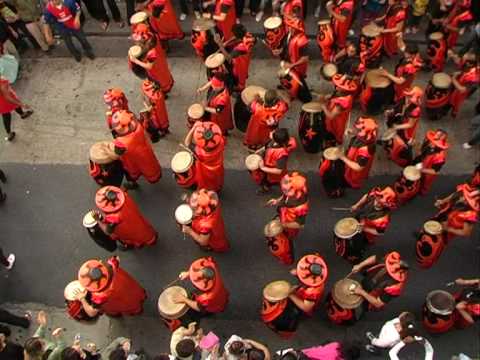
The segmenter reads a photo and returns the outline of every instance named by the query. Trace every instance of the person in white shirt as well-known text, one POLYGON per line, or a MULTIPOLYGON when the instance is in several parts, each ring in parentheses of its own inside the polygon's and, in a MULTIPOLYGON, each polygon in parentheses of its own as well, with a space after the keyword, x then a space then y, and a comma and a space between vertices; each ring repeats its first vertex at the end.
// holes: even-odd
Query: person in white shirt
POLYGON ((419 360, 433 360, 433 356, 434 352, 433 348, 430 342, 426 339, 422 337, 418 336, 409 336, 404 339, 391 348, 389 352, 389 356, 390 360, 414 359, 419 360))

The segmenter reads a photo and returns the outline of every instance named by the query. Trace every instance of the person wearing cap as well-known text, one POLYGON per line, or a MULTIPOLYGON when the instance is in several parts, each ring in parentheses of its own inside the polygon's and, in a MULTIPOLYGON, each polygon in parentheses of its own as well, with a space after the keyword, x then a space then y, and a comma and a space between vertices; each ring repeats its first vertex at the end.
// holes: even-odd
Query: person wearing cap
POLYGON ((191 225, 182 225, 182 232, 188 235, 204 250, 218 252, 226 252, 229 248, 229 244, 225 232, 225 227, 223 219, 218 195, 213 191, 205 189, 200 189, 193 192, 188 199, 188 203, 193 211, 193 217, 191 225))
POLYGON ((372 255, 352 268, 352 274, 362 273, 363 277, 361 284, 362 286, 355 287, 354 293, 364 298, 364 311, 376 310, 380 310, 384 308, 386 304, 394 298, 400 296, 404 289, 408 276, 409 265, 402 260, 398 252, 394 251, 388 253, 382 258, 376 255, 372 255))
POLYGON ((345 48, 347 36, 353 21, 354 5, 354 0, 334 0, 327 2, 326 9, 331 18, 331 23, 334 34, 335 43, 338 50, 342 50, 341 49, 345 48))
POLYGON ((222 189, 224 182, 224 155, 225 141, 220 128, 217 124, 209 121, 201 122, 197 121, 187 135, 184 141, 185 146, 189 147, 195 156, 195 179, 198 188, 203 188, 217 192, 222 189))
POLYGON ((271 89, 266 91, 263 100, 258 94, 250 105, 250 111, 251 115, 243 142, 248 147, 255 150, 263 146, 269 142, 270 138, 270 133, 278 127, 279 123, 284 117, 288 111, 289 107, 286 101, 285 101, 279 97, 277 91, 271 89))
MULTIPOLYGON (((290 240, 294 239, 298 234, 300 230, 304 227, 306 217, 309 211, 309 207, 307 181, 306 177, 297 171, 293 171, 284 175, 280 182, 280 186, 282 194, 279 198, 274 199, 270 199, 267 203, 268 206, 277 206, 277 213, 285 233, 290 240)), ((293 259, 293 245, 290 250, 293 259)))
POLYGON ((412 165, 415 165, 422 173, 420 194, 425 195, 429 191, 433 183, 433 182, 444 165, 447 157, 447 150, 449 147, 447 132, 441 129, 427 131, 419 153, 413 160, 412 165))
POLYGON ((106 226, 102 223, 103 217, 99 211, 91 210, 86 213, 83 219, 83 225, 91 239, 98 245, 107 251, 112 252, 116 250, 117 248, 116 240, 111 237, 107 232, 106 226))
POLYGON ((144 113, 146 116, 146 120, 143 124, 144 127, 150 135, 152 143, 155 143, 159 141, 161 137, 163 137, 169 133, 169 120, 165 100, 165 95, 156 82, 147 79, 142 82, 142 90, 144 97, 144 104, 146 108, 144 113))
POLYGON ((380 31, 383 35, 383 49, 387 56, 391 57, 397 54, 399 49, 398 47, 399 39, 402 36, 407 15, 407 11, 408 3, 404 0, 388 0, 388 5, 385 13, 386 14, 379 19, 384 19, 385 27, 380 31))
POLYGON ((414 166, 410 165, 402 169, 402 174, 395 181, 392 186, 397 196, 397 200, 398 206, 403 205, 410 201, 417 196, 420 190, 421 186, 421 178, 422 176, 420 170, 414 166))
POLYGON ((115 148, 113 142, 104 141, 96 143, 90 147, 89 155, 89 171, 90 175, 98 185, 102 186, 111 185, 120 187, 124 178, 125 172, 119 155, 115 153, 115 148))
POLYGON ((423 61, 420 56, 418 46, 415 44, 408 44, 403 52, 403 57, 400 59, 395 68, 394 74, 392 74, 383 68, 380 69, 380 74, 388 78, 394 83, 395 95, 395 103, 405 96, 404 90, 412 87, 412 85, 416 77, 417 72, 423 67, 423 61))
POLYGON ((386 140, 378 140, 382 143, 388 158, 401 167, 404 167, 411 163, 413 156, 413 146, 422 111, 422 107, 423 89, 415 85, 413 88, 404 90, 405 97, 396 103, 394 108, 385 112, 387 119, 386 123, 388 128, 396 131, 392 139, 386 140))
POLYGON ((192 299, 179 295, 174 301, 177 303, 185 304, 191 309, 202 315, 219 313, 224 311, 229 301, 229 293, 223 283, 217 263, 212 257, 204 257, 194 261, 188 270, 180 273, 178 277, 182 280, 189 279, 195 289, 192 299))
POLYGON ((107 107, 106 118, 108 128, 112 133, 112 135, 115 139, 116 135, 112 128, 112 117, 115 112, 119 110, 125 110, 129 111, 128 100, 122 89, 118 88, 110 88, 105 91, 103 96, 104 102, 107 107))
POLYGON ((375 187, 362 197, 358 202, 351 206, 351 211, 359 222, 361 226, 362 232, 369 245, 374 244, 377 237, 384 235, 385 232, 390 222, 390 211, 396 208, 397 204, 397 197, 395 192, 392 187, 388 186, 382 187, 375 187))
POLYGON ((99 312, 108 316, 137 315, 143 311, 143 304, 146 298, 146 292, 136 280, 128 273, 119 266, 120 262, 118 257, 114 256, 105 261, 95 259, 89 260, 82 265, 78 272, 78 280, 84 289, 77 297, 87 313, 91 316, 96 316, 99 312), (82 300, 83 295, 85 297, 90 293, 92 306, 82 300))
POLYGON ((124 191, 118 187, 110 186, 105 186, 97 191, 95 198, 96 205, 101 213, 94 212, 93 216, 102 230, 109 236, 127 248, 130 247, 137 248, 156 244, 158 234, 152 226, 144 217, 131 197, 124 191))
POLYGON ((254 45, 256 44, 256 39, 252 33, 248 32, 244 26, 240 24, 235 24, 232 29, 233 37, 224 42, 221 40, 219 35, 215 35, 215 40, 219 48, 222 53, 230 64, 235 84, 234 91, 240 92, 245 88, 249 73, 249 68, 254 45))
POLYGON ((333 82, 335 86, 335 91, 329 96, 327 96, 321 106, 325 119, 325 126, 327 133, 326 142, 333 146, 343 143, 344 139, 346 126, 350 116, 353 105, 353 96, 348 82, 343 81, 337 77, 334 77, 333 82))
POLYGON ((256 152, 262 156, 262 160, 259 165, 259 169, 252 172, 252 177, 257 184, 261 186, 259 193, 265 193, 270 191, 271 187, 280 184, 281 179, 287 172, 287 164, 290 153, 294 151, 297 146, 295 138, 290 136, 287 128, 278 128, 270 133, 270 141, 261 149, 256 152))
POLYGON ((129 53, 129 60, 133 63, 145 69, 147 77, 150 80, 157 83, 162 91, 166 94, 170 92, 174 84, 174 80, 169 68, 166 54, 157 35, 152 32, 152 28, 145 24, 142 23, 135 26, 132 33, 132 37, 141 48, 144 55, 141 60, 129 53))
POLYGON ((328 275, 328 270, 327 265, 322 257, 318 253, 304 255, 298 262, 296 268, 289 272, 299 280, 299 285, 295 287, 289 296, 289 299, 304 313, 309 316, 313 316, 315 310, 319 304, 323 294, 325 285, 328 275))
POLYGON ((142 175, 148 182, 153 184, 159 181, 162 175, 161 166, 154 152, 151 144, 145 135, 144 128, 137 120, 132 112, 124 110, 120 110, 113 114, 112 123, 112 127, 118 136, 113 141, 116 154, 120 155, 120 159, 127 174, 127 179, 135 181, 142 175))
POLYGON ((463 35, 467 27, 471 25, 473 21, 473 15, 471 11, 472 0, 460 0, 456 1, 452 11, 448 15, 445 20, 443 24, 443 30, 446 34, 447 38, 447 45, 449 49, 454 49, 457 44, 458 36, 463 35))
POLYGON ((340 154, 339 158, 344 164, 344 168, 342 184, 346 187, 357 189, 362 187, 364 182, 368 177, 374 158, 378 124, 376 122, 373 118, 359 117, 354 124, 354 134, 350 141, 344 154, 340 154))
POLYGON ((449 57, 452 57, 457 64, 461 69, 461 71, 454 72, 451 77, 452 78, 453 90, 450 95, 451 115, 454 119, 456 117, 465 100, 473 94, 480 84, 480 70, 477 57, 472 53, 467 53, 461 58, 457 56, 449 50, 449 57))
POLYGON ((166 42, 169 40, 175 39, 182 40, 185 35, 182 30, 176 16, 175 9, 170 0, 148 0, 144 2, 137 2, 137 9, 145 9, 149 16, 149 20, 152 27, 161 42, 166 42))
POLYGON ((455 310, 455 323, 458 328, 466 328, 473 325, 473 324, 480 319, 480 278, 472 279, 467 279, 459 278, 455 280, 455 284, 463 287, 460 291, 455 294, 456 305, 455 310))
POLYGON ((308 46, 309 40, 305 33, 305 28, 302 20, 293 16, 288 16, 284 18, 288 30, 288 34, 285 38, 285 44, 282 53, 279 55, 284 62, 283 68, 287 70, 293 70, 296 75, 301 79, 306 79, 309 59, 308 52, 308 46))
POLYGON ((223 37, 224 41, 227 41, 233 36, 232 29, 236 22, 236 17, 235 0, 210 0, 202 2, 203 8, 206 9, 214 4, 214 9, 213 13, 203 13, 203 17, 212 19, 216 22, 216 26, 219 31, 223 37))

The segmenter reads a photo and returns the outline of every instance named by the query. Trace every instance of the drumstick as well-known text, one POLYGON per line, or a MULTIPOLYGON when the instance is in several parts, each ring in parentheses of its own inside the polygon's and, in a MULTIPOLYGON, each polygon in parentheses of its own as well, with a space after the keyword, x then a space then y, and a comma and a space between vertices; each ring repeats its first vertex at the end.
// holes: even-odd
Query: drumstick
POLYGON ((453 282, 448 282, 446 285, 446 287, 451 287, 455 285, 456 284, 455 281, 451 281, 453 282))
POLYGON ((351 211, 351 208, 343 207, 332 207, 331 209, 335 211, 351 211))
POLYGON ((183 279, 178 278, 172 281, 160 290, 162 290, 162 291, 170 287, 178 282, 182 280, 183 279))

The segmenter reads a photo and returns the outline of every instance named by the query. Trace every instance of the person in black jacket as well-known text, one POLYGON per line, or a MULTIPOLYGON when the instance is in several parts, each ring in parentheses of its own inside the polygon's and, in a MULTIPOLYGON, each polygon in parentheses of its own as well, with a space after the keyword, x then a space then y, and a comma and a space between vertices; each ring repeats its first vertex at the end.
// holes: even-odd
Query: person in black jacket
POLYGON ((6 326, 0 324, 0 360, 23 360, 23 347, 20 345, 9 341, 8 339, 11 334, 10 329, 6 326))

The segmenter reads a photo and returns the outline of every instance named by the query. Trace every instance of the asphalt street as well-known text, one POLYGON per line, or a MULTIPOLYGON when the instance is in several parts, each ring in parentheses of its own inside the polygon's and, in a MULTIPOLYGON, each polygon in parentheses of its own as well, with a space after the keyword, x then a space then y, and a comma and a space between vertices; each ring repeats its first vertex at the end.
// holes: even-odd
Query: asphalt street
MULTIPOLYGON (((419 316, 426 294, 433 289, 444 289, 446 283, 458 277, 477 277, 479 272, 478 229, 470 239, 456 239, 451 243, 438 263, 430 270, 420 270, 415 262, 413 231, 418 229, 433 213, 434 196, 449 193, 464 177, 442 177, 436 182, 430 195, 418 199, 396 211, 385 236, 370 252, 380 254, 393 249, 400 251, 412 266, 408 283, 403 296, 392 301, 383 312, 370 313, 353 327, 332 326, 326 319, 324 309, 320 308, 314 318, 304 321, 292 342, 286 343, 268 330, 259 320, 262 287, 270 281, 281 279, 292 279, 287 268, 276 261, 268 252, 262 230, 264 225, 274 214, 274 209, 263 207, 268 197, 255 195, 255 187, 247 171, 227 171, 224 189, 221 196, 226 227, 232 248, 229 253, 214 256, 219 263, 225 283, 231 294, 230 302, 225 312, 205 321, 204 327, 224 336, 234 333, 268 343, 274 349, 292 345, 296 347, 315 345, 334 339, 363 339, 365 330, 378 331, 384 321, 394 317, 401 311, 408 310, 419 316)), ((29 165, 8 163, 2 166, 10 179, 5 188, 8 194, 7 202, 0 207, 1 242, 5 251, 16 253, 18 258, 15 270, 0 277, 0 302, 31 302, 63 307, 63 287, 75 278, 78 268, 85 260, 95 257, 106 258, 110 254, 93 244, 82 226, 82 215, 94 206, 93 197, 97 187, 89 177, 86 167, 62 165, 29 165)), ((113 324, 133 338, 134 343, 153 351, 165 350, 169 335, 157 317, 156 302, 161 288, 171 281, 196 258, 206 255, 188 239, 184 240, 176 225, 173 214, 183 192, 174 182, 170 170, 166 169, 160 182, 154 186, 143 182, 140 190, 132 193, 144 213, 160 234, 158 243, 153 247, 127 252, 120 252, 121 266, 136 277, 149 293, 143 317, 115 320, 113 324)), ((332 240, 332 230, 335 222, 347 214, 330 210, 332 206, 349 206, 361 196, 362 192, 350 191, 345 198, 332 201, 324 196, 316 173, 309 173, 311 207, 306 226, 296 241, 297 259, 308 252, 317 251, 326 259, 329 267, 328 289, 350 271, 350 266, 335 255, 332 240)), ((478 323, 469 329, 431 337, 438 359, 447 359, 451 355, 460 351, 473 355, 479 353, 478 323)), ((379 176, 370 180, 368 186, 391 183, 393 178, 379 176)))

